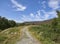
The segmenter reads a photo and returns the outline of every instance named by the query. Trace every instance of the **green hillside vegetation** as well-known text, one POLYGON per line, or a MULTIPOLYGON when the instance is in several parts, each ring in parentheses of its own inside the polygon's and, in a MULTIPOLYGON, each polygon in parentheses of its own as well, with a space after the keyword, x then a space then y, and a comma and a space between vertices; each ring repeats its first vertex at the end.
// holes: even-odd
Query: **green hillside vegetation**
POLYGON ((30 32, 33 36, 34 34, 34 38, 35 37, 43 44, 60 44, 60 12, 58 11, 57 10, 58 18, 53 18, 55 19, 51 20, 53 22, 43 23, 39 25, 34 26, 32 25, 29 29, 30 32))
POLYGON ((13 27, 15 28, 10 28, 3 30, 5 31, 0 32, 0 44, 15 44, 16 42, 20 37, 21 33, 19 32, 22 30, 19 30, 23 27, 13 27))
POLYGON ((0 31, 8 28, 16 26, 16 22, 13 20, 9 20, 4 17, 1 17, 0 15, 0 31))

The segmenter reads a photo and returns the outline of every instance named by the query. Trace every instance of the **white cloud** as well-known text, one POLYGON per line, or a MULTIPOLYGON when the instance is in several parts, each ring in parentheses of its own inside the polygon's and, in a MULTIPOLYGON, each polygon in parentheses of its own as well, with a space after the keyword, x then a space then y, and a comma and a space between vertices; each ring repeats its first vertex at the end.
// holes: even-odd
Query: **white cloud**
POLYGON ((56 17, 57 19, 58 16, 56 12, 57 11, 51 11, 47 13, 49 14, 53 17, 56 17))
POLYGON ((31 17, 24 15, 22 15, 22 20, 25 21, 43 21, 42 17, 44 16, 41 15, 41 11, 39 10, 35 13, 37 14, 31 13, 30 14, 31 17))
POLYGON ((46 12, 45 10, 39 10, 35 13, 37 14, 31 13, 30 12, 30 16, 22 15, 21 19, 23 20, 21 21, 42 21, 47 20, 51 18, 58 17, 56 11, 53 10, 53 11, 46 12), (43 14, 45 15, 41 15, 41 12, 45 13, 43 14))
POLYGON ((26 21, 31 21, 33 19, 29 18, 29 16, 23 15, 22 15, 21 20, 25 22, 26 21))
POLYGON ((48 20, 50 15, 46 13, 44 16, 44 20, 48 20))
POLYGON ((44 10, 40 10, 44 13, 43 20, 47 20, 53 18, 57 18, 58 16, 55 10, 54 10, 47 12, 44 10))
POLYGON ((55 10, 47 12, 46 13, 43 9, 42 11, 44 14, 45 19, 48 19, 56 17, 57 19, 58 16, 55 10))
POLYGON ((44 13, 46 13, 45 10, 40 10, 44 13))
POLYGON ((38 14, 30 13, 30 16, 22 15, 21 19, 23 20, 21 21, 42 21, 40 14, 41 16, 40 11, 39 9, 36 13, 38 14))
POLYGON ((38 14, 35 14, 35 18, 38 19, 40 19, 41 15, 40 11, 39 9, 36 13, 38 14))
POLYGON ((44 14, 42 18, 44 19, 42 20, 48 20, 50 15, 44 10, 41 10, 44 14))
POLYGON ((41 15, 40 10, 37 11, 37 12, 38 17, 39 16, 41 15))
POLYGON ((18 23, 23 23, 25 21, 19 20, 13 20, 16 21, 18 23))
POLYGON ((37 13, 35 16, 36 19, 39 19, 40 18, 37 13))
POLYGON ((24 11, 26 8, 26 6, 22 6, 24 5, 18 3, 17 1, 13 0, 10 1, 14 4, 13 7, 17 8, 16 11, 24 11))
POLYGON ((28 18, 24 15, 22 15, 21 19, 23 20, 21 21, 26 21, 27 19, 28 18))
POLYGON ((48 6, 53 9, 58 9, 59 7, 59 2, 60 4, 59 0, 51 0, 48 2, 48 6))
POLYGON ((34 14, 32 13, 29 14, 31 15, 29 16, 34 17, 34 14))
POLYGON ((43 1, 42 3, 42 7, 45 8, 46 8, 46 4, 45 6, 46 2, 47 1, 43 1))

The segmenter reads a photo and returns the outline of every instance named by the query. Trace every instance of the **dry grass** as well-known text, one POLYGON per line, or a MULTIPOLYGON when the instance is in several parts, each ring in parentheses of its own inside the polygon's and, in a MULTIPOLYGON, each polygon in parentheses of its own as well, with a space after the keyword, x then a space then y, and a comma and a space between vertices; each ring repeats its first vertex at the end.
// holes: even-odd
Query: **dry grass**
POLYGON ((21 27, 16 27, 7 29, 1 32, 0 33, 0 44, 15 44, 16 42, 20 37, 20 31, 22 27, 20 26, 21 27))

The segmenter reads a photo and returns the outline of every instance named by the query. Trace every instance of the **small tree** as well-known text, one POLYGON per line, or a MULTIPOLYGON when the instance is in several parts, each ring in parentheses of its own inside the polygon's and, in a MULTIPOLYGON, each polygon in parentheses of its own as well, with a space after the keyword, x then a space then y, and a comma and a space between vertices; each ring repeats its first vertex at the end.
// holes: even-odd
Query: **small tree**
POLYGON ((56 32, 58 23, 56 19, 57 18, 55 18, 52 23, 52 27, 54 32, 56 32))

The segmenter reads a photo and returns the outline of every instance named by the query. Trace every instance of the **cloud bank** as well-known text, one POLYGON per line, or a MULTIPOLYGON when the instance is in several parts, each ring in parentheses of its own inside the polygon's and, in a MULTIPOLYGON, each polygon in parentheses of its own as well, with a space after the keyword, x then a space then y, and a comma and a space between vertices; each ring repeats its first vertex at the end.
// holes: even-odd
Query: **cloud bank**
POLYGON ((50 8, 54 9, 58 9, 59 7, 59 5, 60 1, 58 0, 49 0, 48 5, 50 8))
POLYGON ((14 5, 12 6, 15 6, 17 12, 18 11, 24 11, 26 8, 26 6, 24 6, 21 4, 20 4, 15 0, 11 0, 11 1, 14 5))

